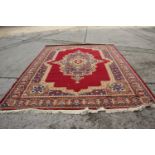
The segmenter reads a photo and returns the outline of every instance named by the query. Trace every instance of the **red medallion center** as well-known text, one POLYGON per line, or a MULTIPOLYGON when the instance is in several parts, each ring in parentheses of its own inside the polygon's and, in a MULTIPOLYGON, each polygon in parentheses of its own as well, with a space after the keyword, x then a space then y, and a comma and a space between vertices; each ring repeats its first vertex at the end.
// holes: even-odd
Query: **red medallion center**
POLYGON ((105 64, 109 62, 111 62, 101 56, 99 51, 91 49, 77 48, 74 49, 69 49, 64 51, 60 51, 54 61, 48 61, 48 63, 52 66, 48 75, 46 79, 46 82, 54 82, 54 86, 57 87, 64 87, 68 89, 71 89, 77 92, 81 90, 82 89, 88 89, 89 86, 99 86, 101 83, 101 81, 108 81, 110 80, 105 64))

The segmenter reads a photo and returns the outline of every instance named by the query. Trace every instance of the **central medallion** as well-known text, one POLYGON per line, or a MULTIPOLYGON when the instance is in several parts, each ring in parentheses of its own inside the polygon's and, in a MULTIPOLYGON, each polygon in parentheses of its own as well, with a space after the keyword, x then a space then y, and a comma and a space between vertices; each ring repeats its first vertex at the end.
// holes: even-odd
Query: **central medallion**
POLYGON ((90 75, 95 71, 96 71, 96 68, 97 64, 103 62, 103 60, 99 60, 95 58, 92 54, 86 53, 84 53, 79 50, 77 51, 69 54, 63 57, 64 58, 58 61, 56 61, 53 63, 60 65, 60 70, 64 75, 71 76, 72 79, 75 80, 76 83, 79 83, 81 79, 83 79, 85 76, 90 75))
POLYGON ((79 94, 83 92, 90 92, 92 89, 92 87, 96 89, 101 88, 104 82, 104 86, 112 80, 110 77, 111 74, 109 70, 109 66, 112 62, 111 60, 106 57, 105 56, 102 51, 98 50, 99 49, 83 48, 77 48, 69 49, 71 48, 63 50, 58 50, 58 51, 54 57, 55 58, 48 57, 48 59, 45 63, 45 66, 47 66, 47 71, 46 69, 45 75, 42 79, 42 82, 46 85, 51 89, 60 90, 64 92, 65 93, 79 94))

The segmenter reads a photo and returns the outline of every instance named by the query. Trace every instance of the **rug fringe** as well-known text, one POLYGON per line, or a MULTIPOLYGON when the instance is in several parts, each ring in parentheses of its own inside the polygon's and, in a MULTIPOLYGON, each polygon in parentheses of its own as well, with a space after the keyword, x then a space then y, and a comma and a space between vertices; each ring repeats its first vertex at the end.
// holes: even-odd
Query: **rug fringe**
POLYGON ((152 103, 151 108, 155 108, 155 104, 153 104, 152 103))
POLYGON ((43 110, 30 108, 28 109, 12 110, 0 111, 0 114, 9 113, 17 113, 21 112, 25 113, 29 112, 38 113, 47 113, 56 114, 60 113, 67 114, 82 114, 82 115, 90 113, 97 113, 102 111, 103 112, 109 113, 122 112, 129 112, 140 111, 147 107, 155 108, 155 104, 153 103, 149 103, 151 104, 144 105, 137 107, 131 108, 115 109, 106 109, 103 107, 100 108, 96 110, 92 110, 88 108, 86 108, 82 110, 43 110))

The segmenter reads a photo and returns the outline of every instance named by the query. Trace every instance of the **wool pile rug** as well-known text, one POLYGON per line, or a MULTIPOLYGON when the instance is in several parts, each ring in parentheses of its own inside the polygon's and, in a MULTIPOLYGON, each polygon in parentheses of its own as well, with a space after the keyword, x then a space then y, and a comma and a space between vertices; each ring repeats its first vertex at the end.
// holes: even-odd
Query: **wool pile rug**
POLYGON ((30 108, 57 111, 73 111, 71 112, 87 110, 96 111, 102 110, 109 111, 122 111, 138 109, 149 106, 155 102, 154 96, 148 88, 121 54, 114 45, 106 44, 100 45, 80 45, 54 46, 50 45, 46 46, 32 63, 28 67, 6 95, 1 101, 0 106, 0 110, 17 110, 30 108))

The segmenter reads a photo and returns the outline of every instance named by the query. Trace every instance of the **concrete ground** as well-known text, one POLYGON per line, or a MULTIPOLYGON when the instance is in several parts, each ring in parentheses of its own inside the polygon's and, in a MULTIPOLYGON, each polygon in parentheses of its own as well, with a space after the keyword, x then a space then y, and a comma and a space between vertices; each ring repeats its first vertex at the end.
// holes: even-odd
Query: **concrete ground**
MULTIPOLYGON (((105 44, 106 43, 115 44, 121 52, 154 93, 155 93, 155 27, 73 27, 69 28, 71 29, 66 29, 54 31, 49 30, 36 32, 18 34, 17 36, 13 35, 9 36, 9 34, 1 36, 0 41, 0 97, 1 99, 11 86, 30 63, 38 54, 43 47, 48 44, 54 45, 63 44, 68 44, 101 43, 105 44)), ((27 111, 23 112, 5 113, 0 113, 0 128, 74 128, 142 128, 155 128, 155 109, 151 108, 147 108, 143 110, 135 112, 127 112, 113 113, 109 114, 104 112, 100 112, 95 114, 74 115, 70 114, 55 114, 40 112, 27 111)))
POLYGON ((53 31, 58 31, 56 32, 60 31, 59 32, 64 30, 66 29, 73 28, 70 26, 41 26, 43 27, 39 26, 38 27, 36 26, 4 26, 2 27, 1 25, 0 30, 0 37, 14 36, 27 34, 41 32, 46 32, 47 30, 48 34, 51 30, 53 34, 53 31))

